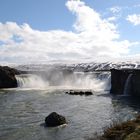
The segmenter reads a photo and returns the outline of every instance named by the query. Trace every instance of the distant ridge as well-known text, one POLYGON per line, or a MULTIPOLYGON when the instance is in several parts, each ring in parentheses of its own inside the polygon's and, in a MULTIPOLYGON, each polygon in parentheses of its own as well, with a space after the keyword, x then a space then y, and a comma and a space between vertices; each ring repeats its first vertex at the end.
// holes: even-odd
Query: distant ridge
POLYGON ((79 63, 67 64, 61 63, 53 64, 55 63, 51 64, 50 63, 48 64, 36 64, 20 65, 14 66, 16 69, 25 71, 29 70, 27 71, 43 70, 50 68, 67 69, 74 71, 80 72, 84 72, 101 71, 109 71, 111 69, 140 69, 140 62, 115 62, 117 63, 113 62, 102 62, 104 63, 98 62, 92 62, 90 63, 79 63))

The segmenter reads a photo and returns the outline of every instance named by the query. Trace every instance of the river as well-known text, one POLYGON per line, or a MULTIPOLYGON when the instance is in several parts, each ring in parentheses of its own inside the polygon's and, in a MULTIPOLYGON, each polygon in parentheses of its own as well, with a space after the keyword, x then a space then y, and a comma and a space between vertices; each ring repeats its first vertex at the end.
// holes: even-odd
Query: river
MULTIPOLYGON (((109 90, 102 90, 97 85, 93 87, 97 87, 101 90, 90 89, 93 93, 93 95, 89 96, 69 95, 64 93, 72 88, 72 84, 71 87, 56 85, 58 86, 36 87, 33 88, 33 84, 30 83, 30 87, 22 85, 24 87, 20 87, 13 89, 6 89, 0 90, 0 140, 87 140, 91 137, 93 137, 97 134, 102 134, 104 129, 105 129, 114 123, 123 121, 134 118, 139 111, 139 106, 138 102, 130 102, 130 96, 118 96, 114 97, 109 94, 109 90), (53 128, 48 128, 43 125, 45 118, 49 114, 54 111, 66 117, 68 123, 66 126, 62 126, 53 128)), ((83 84, 80 89, 80 83, 79 83, 78 89, 83 90, 83 84)), ((94 80, 93 85, 100 83, 94 80)), ((100 87, 104 85, 106 84, 100 84, 100 87)), ((18 81, 23 82, 22 79, 18 81)), ((80 80, 84 82, 84 79, 80 80)), ((26 82, 30 80, 24 80, 26 82)))

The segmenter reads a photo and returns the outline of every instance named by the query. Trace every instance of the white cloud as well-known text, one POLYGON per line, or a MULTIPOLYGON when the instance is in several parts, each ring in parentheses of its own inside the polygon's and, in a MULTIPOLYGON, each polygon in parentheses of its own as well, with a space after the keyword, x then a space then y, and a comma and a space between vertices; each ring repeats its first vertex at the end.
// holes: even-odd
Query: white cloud
POLYGON ((117 19, 117 17, 113 16, 106 19, 110 22, 111 21, 116 21, 117 19))
POLYGON ((111 7, 110 10, 111 12, 115 14, 115 13, 119 13, 121 11, 121 7, 117 6, 113 6, 115 7, 111 7))
POLYGON ((0 46, 0 61, 4 61, 15 63, 22 63, 39 62, 55 60, 82 61, 88 59, 92 60, 96 58, 97 59, 101 57, 118 57, 124 54, 129 54, 129 47, 134 44, 126 40, 119 41, 120 36, 118 31, 116 25, 111 22, 111 20, 101 18, 101 15, 94 10, 87 6, 84 2, 76 0, 68 0, 66 4, 67 8, 76 16, 76 20, 73 26, 75 30, 74 32, 70 31, 57 30, 45 31, 41 31, 32 29, 28 24, 19 25, 13 22, 8 22, 4 24, 0 22, 0 41, 4 42, 4 44, 0 46), (13 40, 14 36, 18 37, 22 41, 13 40))
POLYGON ((136 26, 136 25, 140 25, 140 13, 139 15, 137 14, 131 14, 133 15, 128 15, 126 19, 130 22, 136 26))

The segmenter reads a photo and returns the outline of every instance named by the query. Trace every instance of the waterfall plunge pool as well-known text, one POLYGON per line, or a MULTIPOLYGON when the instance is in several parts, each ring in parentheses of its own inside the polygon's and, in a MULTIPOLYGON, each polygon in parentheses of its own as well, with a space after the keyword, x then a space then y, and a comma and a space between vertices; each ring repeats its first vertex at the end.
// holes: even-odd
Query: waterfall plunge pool
POLYGON ((104 83, 104 79, 110 79, 109 76, 105 76, 103 74, 97 75, 100 77, 95 79, 95 75, 85 74, 77 74, 73 75, 69 75, 68 78, 64 77, 65 80, 60 82, 60 77, 56 75, 55 79, 53 78, 46 81, 46 77, 44 78, 32 75, 26 75, 19 77, 20 87, 16 89, 6 90, 0 90, 0 139, 3 140, 47 140, 85 140, 90 137, 94 137, 94 133, 102 134, 103 130, 107 127, 114 122, 119 122, 127 120, 133 118, 137 114, 139 106, 136 102, 129 102, 129 97, 111 97, 108 91, 105 91, 105 86, 108 85, 108 80, 104 83), (41 123, 44 123, 45 117, 49 114, 54 111, 59 113, 65 116, 68 122, 68 125, 64 127, 48 128, 43 127, 41 123), (83 89, 84 85, 88 89, 92 87, 93 91, 93 96, 73 96, 65 94, 65 91, 72 87, 74 88, 83 89), (36 82, 45 81, 45 88, 39 86, 36 82), (32 87, 36 86, 35 85, 41 87, 37 89, 32 87), (54 88, 49 89, 50 85, 54 88), (68 81, 66 83, 64 86, 64 81, 68 81), (28 88, 28 90, 25 89, 28 88), (105 78, 104 77, 109 77, 105 78))

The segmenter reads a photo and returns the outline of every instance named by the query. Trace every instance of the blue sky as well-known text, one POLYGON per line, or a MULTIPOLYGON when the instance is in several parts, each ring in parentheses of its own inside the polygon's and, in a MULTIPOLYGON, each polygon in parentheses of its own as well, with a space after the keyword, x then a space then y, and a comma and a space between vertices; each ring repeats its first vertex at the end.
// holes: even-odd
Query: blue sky
POLYGON ((0 16, 1 22, 13 21, 19 24, 28 23, 32 28, 42 30, 59 29, 70 30, 71 28, 72 23, 74 22, 74 18, 72 15, 65 6, 66 0, 59 0, 61 1, 55 0, 11 0, 0 0, 0 16))
MULTIPOLYGON (((10 21, 15 22, 19 24, 28 23, 32 28, 42 30, 49 30, 58 29, 71 30, 72 25, 74 22, 75 17, 70 13, 65 5, 66 1, 68 0, 59 0, 61 1, 55 0, 21 0, 23 1, 15 0, 0 0, 0 18, 1 22, 6 23, 4 22, 10 21)), ((87 5, 96 10, 104 15, 108 16, 112 14, 107 11, 107 10, 112 7, 118 6, 124 8, 123 16, 125 16, 129 13, 135 13, 139 14, 140 12, 140 8, 138 7, 132 8, 132 6, 136 5, 140 5, 140 1, 138 0, 108 0, 110 1, 102 0, 83 0, 87 5)))
POLYGON ((32 63, 37 62, 46 62, 55 60, 59 61, 79 61, 86 60, 93 61, 96 59, 104 58, 109 59, 113 57, 117 58, 124 57, 130 57, 139 58, 140 54, 140 1, 138 0, 79 0, 21 0, 0 0, 0 61, 4 63, 23 63, 27 61, 32 63))

